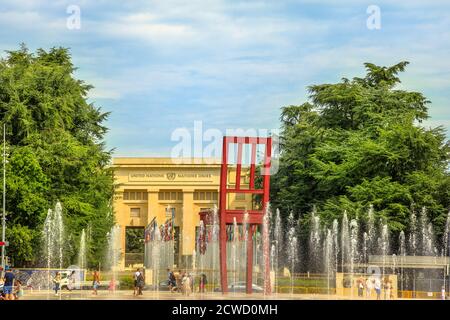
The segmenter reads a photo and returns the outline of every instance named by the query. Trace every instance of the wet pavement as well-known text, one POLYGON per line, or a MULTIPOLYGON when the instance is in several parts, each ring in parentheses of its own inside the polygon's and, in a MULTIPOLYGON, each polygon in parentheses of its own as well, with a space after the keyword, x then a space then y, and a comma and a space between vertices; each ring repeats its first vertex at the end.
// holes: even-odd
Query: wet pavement
POLYGON ((162 292, 146 291, 140 296, 134 296, 132 290, 118 290, 113 293, 106 290, 99 290, 97 295, 92 294, 91 290, 74 290, 71 292, 65 290, 56 295, 53 291, 41 290, 36 290, 32 291, 26 290, 21 300, 265 300, 335 300, 350 299, 350 297, 340 297, 333 295, 293 294, 286 294, 266 295, 260 294, 230 293, 226 295, 219 293, 203 293, 205 294, 195 293, 189 295, 189 296, 178 293, 162 292))

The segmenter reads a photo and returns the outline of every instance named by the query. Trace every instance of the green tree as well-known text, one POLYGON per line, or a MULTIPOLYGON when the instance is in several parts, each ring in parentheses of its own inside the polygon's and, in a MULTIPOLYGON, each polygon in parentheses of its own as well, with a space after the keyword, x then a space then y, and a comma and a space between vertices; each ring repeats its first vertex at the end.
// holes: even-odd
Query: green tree
MULTIPOLYGON (((38 49, 35 53, 31 53, 23 44, 19 50, 6 52, 6 57, 0 60, 0 115, 1 125, 6 124, 6 137, 9 156, 7 167, 7 195, 8 233, 15 242, 8 250, 17 265, 39 263, 39 249, 42 225, 48 209, 53 208, 56 201, 61 201, 67 230, 70 234, 68 247, 77 249, 79 234, 90 223, 92 227, 92 244, 89 256, 91 265, 103 258, 107 231, 113 223, 113 216, 111 212, 111 202, 113 191, 113 175, 108 166, 111 156, 110 151, 106 151, 103 140, 107 129, 103 124, 108 115, 87 101, 88 92, 93 87, 74 77, 75 68, 72 63, 69 51, 65 48, 38 49)), ((74 261, 77 250, 67 250, 72 255, 67 258, 74 261)))
POLYGON ((277 174, 272 178, 271 189, 272 204, 286 214, 292 210, 302 216, 310 212, 315 205, 323 221, 330 223, 335 218, 340 218, 345 209, 351 217, 364 217, 370 204, 374 206, 377 216, 385 220, 393 232, 407 228, 411 204, 417 207, 426 206, 438 234, 442 231, 450 204, 450 178, 448 170, 450 147, 442 127, 428 129, 420 125, 428 116, 428 106, 430 102, 420 93, 397 89, 400 82, 398 74, 403 71, 408 63, 402 62, 391 67, 381 67, 366 62, 367 75, 363 78, 343 79, 340 83, 309 86, 310 100, 299 106, 283 107, 281 113, 282 126, 280 168, 277 174))

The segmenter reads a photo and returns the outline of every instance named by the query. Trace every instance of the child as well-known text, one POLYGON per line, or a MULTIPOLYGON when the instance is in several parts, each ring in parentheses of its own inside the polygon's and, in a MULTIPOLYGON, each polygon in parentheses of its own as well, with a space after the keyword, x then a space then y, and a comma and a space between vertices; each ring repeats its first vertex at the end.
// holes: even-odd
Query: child
POLYGON ((23 291, 21 282, 18 280, 16 280, 16 290, 15 295, 14 295, 16 300, 17 300, 21 297, 23 296, 23 291))
POLYGON ((98 293, 97 291, 100 284, 100 277, 98 271, 94 271, 93 276, 93 295, 98 295, 98 293))
POLYGON ((59 272, 57 272, 53 280, 55 287, 54 285, 55 296, 57 296, 60 289, 61 276, 59 272))
POLYGON ((110 281, 108 289, 111 294, 111 292, 114 293, 115 291, 116 285, 115 280, 113 277, 110 281))

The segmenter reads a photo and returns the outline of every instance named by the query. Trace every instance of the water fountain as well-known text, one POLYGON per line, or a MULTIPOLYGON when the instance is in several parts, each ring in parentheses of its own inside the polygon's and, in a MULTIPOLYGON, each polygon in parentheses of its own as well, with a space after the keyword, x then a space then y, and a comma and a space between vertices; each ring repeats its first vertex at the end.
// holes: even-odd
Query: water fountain
POLYGON ((273 270, 275 275, 274 279, 274 283, 273 285, 275 289, 278 285, 277 280, 277 275, 279 271, 281 257, 283 252, 282 247, 283 249, 283 236, 284 238, 283 229, 281 215, 279 209, 276 209, 275 214, 273 226, 273 232, 271 237, 272 239, 272 245, 271 254, 273 262, 273 270))
MULTIPOLYGON (((246 265, 247 257, 247 250, 249 241, 249 237, 253 236, 251 233, 249 222, 249 215, 247 211, 244 211, 244 213, 242 223, 242 227, 241 225, 243 236, 243 242, 241 248, 241 261, 240 266, 242 266, 246 265)), ((242 270, 242 275, 246 275, 246 269, 245 266, 242 270)), ((257 251, 255 249, 252 255, 256 256, 257 255, 257 251)))
MULTIPOLYGON (((262 233, 262 267, 264 278, 264 289, 265 287, 264 294, 273 292, 273 288, 271 288, 271 281, 272 283, 273 286, 275 282, 272 276, 271 269, 270 258, 271 254, 270 249, 270 223, 272 212, 269 205, 268 205, 265 213, 263 218, 262 233), (269 256, 266 256, 268 252, 269 256)), ((257 246, 256 254, 259 251, 257 246)))
POLYGON ((240 264, 239 243, 239 231, 236 219, 234 216, 233 223, 233 232, 231 255, 233 270, 233 283, 235 283, 240 280, 239 279, 239 273, 238 269, 240 268, 240 264))
POLYGON ((375 215, 373 205, 370 205, 369 208, 367 218, 367 256, 374 253, 373 251, 376 246, 376 242, 377 238, 375 224, 375 215))
POLYGON ((364 232, 363 235, 363 240, 362 257, 362 261, 367 262, 369 258, 369 237, 367 232, 364 232))
POLYGON ((219 275, 215 272, 218 268, 218 263, 219 257, 218 259, 219 249, 218 250, 219 242, 219 224, 218 209, 216 205, 214 205, 213 212, 213 218, 211 230, 211 240, 209 246, 209 252, 212 252, 212 259, 209 259, 213 262, 211 263, 212 269, 212 285, 213 291, 216 286, 219 280, 219 275))
MULTIPOLYGON (((400 273, 402 280, 403 278, 403 272, 404 258, 406 255, 406 250, 405 235, 404 231, 401 231, 399 235, 399 246, 400 264, 400 273)), ((403 281, 401 281, 401 289, 403 292, 403 281)))
POLYGON ((298 237, 291 235, 295 233, 289 231, 289 252, 290 252, 288 256, 289 258, 290 268, 291 290, 291 294, 295 293, 294 292, 294 283, 295 271, 296 263, 298 258, 297 251, 297 238, 298 237))
POLYGON ((85 229, 82 229, 80 240, 78 258, 77 264, 78 268, 77 273, 78 271, 78 282, 80 285, 80 289, 83 290, 84 278, 84 273, 86 272, 87 264, 87 241, 85 229))
POLYGON ((429 221, 427 214, 426 208, 425 207, 421 210, 419 222, 419 226, 420 234, 419 232, 420 240, 420 244, 421 254, 424 255, 433 255, 434 253, 434 234, 433 230, 432 225, 429 221))
POLYGON ((120 227, 115 224, 107 234, 108 245, 106 261, 107 267, 110 270, 112 282, 115 284, 117 283, 117 270, 120 259, 121 253, 120 227))
POLYGON ((383 264, 382 273, 384 277, 385 272, 386 262, 386 258, 389 253, 390 246, 389 245, 389 232, 387 224, 381 224, 381 222, 380 221, 381 229, 381 235, 379 239, 380 248, 381 252, 380 252, 383 257, 383 264))
POLYGON ((330 282, 331 274, 334 274, 335 270, 334 269, 334 264, 333 243, 333 237, 332 230, 328 229, 327 229, 324 246, 324 259, 323 259, 325 266, 325 270, 327 277, 327 294, 330 294, 330 282))
POLYGON ((65 247, 64 228, 62 213, 62 207, 60 202, 57 202, 55 206, 54 210, 50 209, 48 210, 43 229, 44 254, 47 270, 47 279, 46 288, 49 289, 52 287, 52 275, 50 270, 56 268, 60 271, 63 267, 63 263, 64 253, 63 248, 65 247))
POLYGON ((335 265, 334 269, 337 273, 338 269, 339 261, 338 257, 339 255, 339 227, 337 219, 334 219, 332 224, 332 228, 333 248, 335 261, 335 265))
POLYGON ((270 250, 271 271, 275 276, 274 277, 272 285, 273 292, 276 294, 277 292, 277 288, 278 284, 277 279, 277 260, 276 248, 275 244, 272 244, 270 250))
POLYGON ((409 238, 409 242, 408 240, 409 246, 409 252, 414 256, 418 253, 418 249, 417 247, 418 243, 417 230, 417 219, 416 215, 414 211, 412 211, 410 217, 410 224, 409 229, 410 227, 409 238))
POLYGON ((197 268, 196 259, 197 259, 197 255, 196 250, 193 250, 192 255, 192 267, 191 265, 192 274, 195 276, 197 268))
MULTIPOLYGON (((340 221, 334 218, 331 224, 326 224, 322 222, 316 210, 312 211, 310 215, 304 215, 301 225, 309 225, 308 234, 301 233, 304 229, 298 229, 298 222, 294 219, 294 215, 291 211, 284 222, 282 213, 278 210, 268 214, 268 227, 270 231, 269 258, 271 274, 276 274, 272 279, 272 285, 275 289, 279 284, 279 278, 284 276, 290 285, 290 294, 294 293, 296 277, 301 276, 302 272, 321 272, 324 279, 324 289, 331 293, 334 287, 337 272, 343 273, 345 288, 349 288, 348 279, 353 286, 353 275, 369 272, 367 268, 373 265, 380 265, 380 275, 386 280, 388 275, 395 275, 398 280, 398 290, 408 289, 412 282, 408 282, 408 277, 416 278, 415 270, 405 268, 405 262, 414 261, 404 258, 408 256, 421 256, 425 255, 437 259, 448 251, 448 234, 450 227, 450 214, 447 219, 443 236, 437 241, 434 227, 430 222, 426 210, 422 209, 418 214, 412 210, 410 222, 403 230, 390 230, 388 222, 376 216, 374 209, 371 205, 366 214, 357 218, 349 219, 347 212, 343 212, 340 221), (305 253, 305 260, 300 261, 300 250, 305 253), (284 275, 277 273, 281 270, 285 270, 284 275), (392 235, 398 238, 391 242, 392 235), (309 219, 306 224, 304 219, 309 219)), ((242 229, 235 223, 229 227, 230 265, 234 281, 242 280, 239 265, 243 265, 242 261, 245 257, 245 245, 248 239, 247 229, 248 225, 244 222, 242 229), (238 239, 244 239, 243 243, 238 239)))
POLYGON ((447 217, 444 232, 443 238, 443 242, 442 246, 443 248, 441 256, 448 256, 449 254, 449 246, 448 248, 449 242, 450 223, 450 212, 449 210, 447 217))
POLYGON ((201 276, 204 272, 205 266, 205 254, 207 249, 206 244, 206 230, 204 224, 204 223, 201 219, 199 226, 199 231, 197 239, 197 250, 198 251, 194 250, 193 255, 193 261, 194 261, 198 260, 199 272, 201 276))
POLYGON ((350 256, 350 235, 348 219, 346 210, 345 212, 344 210, 341 227, 341 261, 342 265, 341 269, 343 273, 349 270, 345 268, 349 264, 350 256))
POLYGON ((288 226, 289 228, 287 236, 288 245, 287 250, 288 250, 287 255, 290 268, 291 294, 293 294, 294 290, 294 281, 296 264, 298 259, 298 246, 297 241, 295 221, 294 219, 293 212, 290 212, 288 219, 288 226))
POLYGON ((309 251, 311 264, 311 268, 313 272, 317 272, 317 271, 321 272, 320 267, 322 255, 321 254, 321 232, 320 219, 316 212, 315 207, 311 214, 310 240, 309 241, 309 251))
POLYGON ((86 261, 86 256, 87 244, 85 228, 84 230, 83 228, 81 233, 80 240, 78 257, 78 265, 81 270, 85 269, 87 264, 86 261))
MULTIPOLYGON (((418 220, 415 212, 411 211, 411 219, 406 231, 389 230, 388 222, 376 216, 374 209, 371 205, 365 215, 351 219, 346 211, 342 213, 341 220, 335 219, 328 225, 321 220, 316 210, 304 216, 301 224, 295 220, 293 212, 289 213, 285 223, 279 210, 266 212, 262 229, 258 229, 254 236, 254 267, 254 279, 261 280, 258 276, 263 273, 266 284, 267 274, 260 271, 269 268, 272 288, 278 288, 280 276, 284 276, 290 285, 290 294, 294 293, 296 277, 301 277, 302 272, 322 273, 327 292, 331 293, 338 279, 336 273, 343 278, 346 289, 354 285, 353 280, 355 275, 367 272, 370 264, 378 264, 383 269, 379 276, 397 275, 399 288, 404 289, 402 279, 408 276, 404 269, 406 255, 425 255, 438 257, 437 243, 434 229, 428 218, 426 210, 422 209, 418 220), (309 225, 309 232, 305 235, 298 225, 309 225), (264 251, 261 247, 268 249, 269 257, 261 256, 264 251), (300 265, 300 249, 305 257, 300 265), (392 242, 391 236, 399 237, 392 242), (281 269, 284 275, 278 274, 281 269)), ((214 289, 218 280, 218 215, 216 207, 211 213, 207 222, 200 221, 196 248, 190 265, 193 271, 203 273, 211 272, 211 283, 214 289)), ((248 213, 244 213, 243 224, 238 225, 235 218, 232 224, 227 226, 227 263, 230 267, 229 284, 241 281, 245 278, 246 252, 250 234, 248 213)), ((158 262, 158 251, 160 240, 159 228, 155 227, 154 234, 156 241, 152 242, 151 259, 155 277, 161 266, 158 262)), ((439 252, 440 256, 447 251, 448 236, 445 232, 439 244, 443 247, 439 252)), ((450 217, 446 224, 446 232, 450 228, 450 217)), ((158 278, 154 278, 154 283, 159 282, 158 278)))
POLYGON ((359 253, 358 246, 359 242, 358 235, 359 228, 358 223, 356 219, 352 219, 350 223, 350 273, 354 274, 354 266, 359 260, 359 253))
MULTIPOLYGON (((159 294, 159 280, 160 260, 161 252, 160 253, 161 246, 161 233, 160 229, 156 223, 154 225, 153 236, 153 240, 151 244, 152 250, 152 256, 151 254, 152 261, 151 266, 152 264, 153 283, 155 287, 155 293, 157 297, 159 294)), ((187 265, 186 263, 186 267, 187 269, 187 265)))

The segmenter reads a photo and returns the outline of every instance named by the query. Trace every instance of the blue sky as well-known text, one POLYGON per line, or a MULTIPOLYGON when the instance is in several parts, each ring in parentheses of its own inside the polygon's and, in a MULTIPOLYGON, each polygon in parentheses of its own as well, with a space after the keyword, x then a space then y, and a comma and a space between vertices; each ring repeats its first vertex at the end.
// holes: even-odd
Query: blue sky
POLYGON ((311 84, 338 81, 343 77, 361 76, 364 72, 362 63, 369 62, 381 65, 391 65, 405 59, 411 62, 403 76, 402 88, 421 91, 431 100, 430 111, 431 119, 424 124, 430 126, 442 125, 450 131, 450 0, 425 1, 411 0, 386 1, 326 0, 282 1, 196 0, 98 1, 76 0, 64 1, 16 0, 8 1, 0 0, 0 51, 16 49, 20 42, 25 42, 32 50, 57 46, 70 47, 75 65, 79 68, 75 76, 95 86, 90 95, 90 100, 105 111, 112 112, 107 124, 111 128, 106 138, 108 148, 115 148, 114 156, 168 156, 176 142, 171 141, 171 132, 180 127, 192 128, 195 121, 203 121, 203 129, 216 128, 224 132, 228 128, 278 129, 280 107, 305 102, 307 95, 306 87, 311 84), (369 30, 366 25, 368 5, 378 5, 381 11, 381 30, 369 30), (67 8, 71 5, 78 5, 81 11, 81 28, 73 30, 66 28, 67 8))

